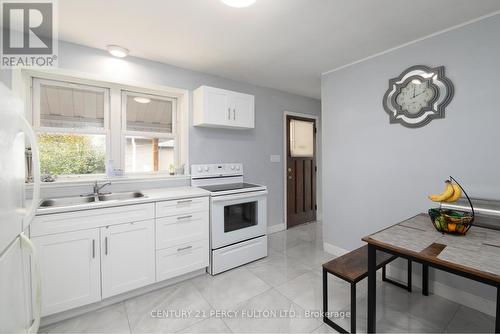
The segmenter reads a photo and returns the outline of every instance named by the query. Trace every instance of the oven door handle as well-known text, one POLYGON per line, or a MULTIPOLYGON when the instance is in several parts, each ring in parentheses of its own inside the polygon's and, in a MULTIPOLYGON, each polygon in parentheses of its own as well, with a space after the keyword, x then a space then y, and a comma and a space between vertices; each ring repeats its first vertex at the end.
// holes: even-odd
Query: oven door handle
POLYGON ((268 194, 268 190, 264 190, 262 191, 250 192, 242 194, 227 195, 219 196, 215 196, 211 198, 212 202, 217 202, 239 200, 264 196, 268 194))

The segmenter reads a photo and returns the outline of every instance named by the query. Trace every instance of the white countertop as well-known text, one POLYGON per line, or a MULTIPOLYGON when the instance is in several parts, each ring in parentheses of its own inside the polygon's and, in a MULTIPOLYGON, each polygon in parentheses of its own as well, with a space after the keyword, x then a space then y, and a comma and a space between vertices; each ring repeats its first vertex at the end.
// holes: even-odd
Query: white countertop
MULTIPOLYGON (((124 200, 108 201, 102 201, 85 204, 67 206, 40 208, 38 209, 36 214, 37 216, 57 213, 70 212, 85 210, 119 206, 157 202, 167 200, 173 200, 198 197, 210 196, 210 192, 197 187, 184 186, 186 187, 177 187, 157 189, 141 190, 145 197, 124 200)), ((31 203, 27 203, 28 207, 31 203)))

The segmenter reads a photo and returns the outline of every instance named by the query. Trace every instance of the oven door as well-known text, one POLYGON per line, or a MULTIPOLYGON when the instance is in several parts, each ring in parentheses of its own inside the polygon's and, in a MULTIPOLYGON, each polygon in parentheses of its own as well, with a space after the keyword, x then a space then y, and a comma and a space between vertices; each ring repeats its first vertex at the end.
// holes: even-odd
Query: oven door
POLYGON ((212 205, 211 220, 211 233, 212 249, 215 249, 242 241, 261 236, 266 234, 267 222, 267 191, 252 192, 219 196, 215 196, 211 198, 212 205))

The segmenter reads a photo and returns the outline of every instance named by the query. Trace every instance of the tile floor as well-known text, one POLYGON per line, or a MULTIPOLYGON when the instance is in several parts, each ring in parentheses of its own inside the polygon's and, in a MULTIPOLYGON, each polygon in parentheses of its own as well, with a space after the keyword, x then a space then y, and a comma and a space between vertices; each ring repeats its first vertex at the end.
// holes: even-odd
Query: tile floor
MULTIPOLYGON (((335 333, 317 317, 311 316, 310 310, 321 310, 321 264, 334 257, 322 251, 322 223, 311 223, 269 236, 269 257, 213 277, 207 274, 74 318, 42 328, 41 332, 50 333, 229 333, 258 332, 262 333, 289 332, 312 333, 335 333), (169 313, 176 310, 176 314, 169 313)), ((435 295, 424 297, 417 290, 410 294, 404 290, 378 281, 377 331, 382 332, 494 332, 494 318, 435 295)), ((349 285, 329 275, 329 292, 335 292, 335 299, 330 293, 330 310, 344 312, 349 311, 349 285)), ((358 332, 366 331, 366 279, 358 284, 358 332)), ((349 329, 349 318, 335 320, 349 329)))

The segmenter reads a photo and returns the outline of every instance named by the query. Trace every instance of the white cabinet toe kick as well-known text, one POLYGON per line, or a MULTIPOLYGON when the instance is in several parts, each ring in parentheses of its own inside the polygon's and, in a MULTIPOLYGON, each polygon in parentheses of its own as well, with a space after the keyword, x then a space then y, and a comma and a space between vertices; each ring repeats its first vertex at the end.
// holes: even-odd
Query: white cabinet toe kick
POLYGON ((150 203, 37 216, 31 225, 30 236, 39 253, 42 279, 42 316, 47 317, 80 307, 96 303, 170 279, 175 279, 187 274, 207 268, 209 264, 209 197, 196 197, 150 203))

